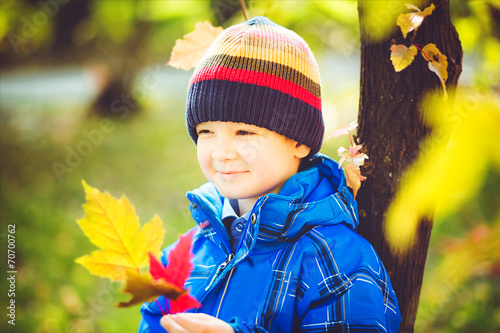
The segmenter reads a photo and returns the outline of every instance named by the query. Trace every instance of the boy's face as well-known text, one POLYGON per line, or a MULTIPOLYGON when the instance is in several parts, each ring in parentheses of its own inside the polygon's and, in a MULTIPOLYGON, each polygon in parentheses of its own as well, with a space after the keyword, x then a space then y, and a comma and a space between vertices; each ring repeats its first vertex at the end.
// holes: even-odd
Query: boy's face
POLYGON ((196 129, 198 134, 197 147, 197 154, 199 163, 203 172, 209 181, 213 183, 221 195, 230 199, 238 199, 241 215, 251 209, 259 197, 269 193, 278 193, 285 182, 293 175, 297 173, 300 162, 309 152, 309 148, 294 141, 267 129, 242 123, 224 122, 206 122, 197 125, 196 129))

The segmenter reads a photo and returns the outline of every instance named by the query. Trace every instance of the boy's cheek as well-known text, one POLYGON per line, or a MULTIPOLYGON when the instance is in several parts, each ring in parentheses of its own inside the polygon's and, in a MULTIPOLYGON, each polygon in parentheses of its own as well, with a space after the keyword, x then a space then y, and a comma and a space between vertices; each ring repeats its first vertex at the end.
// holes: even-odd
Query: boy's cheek
POLYGON ((209 169, 211 165, 210 164, 208 160, 207 162, 207 159, 201 156, 201 157, 199 156, 198 160, 200 167, 205 174, 209 169))
POLYGON ((201 169, 205 176, 208 176, 208 174, 210 166, 210 162, 205 156, 198 154, 198 162, 201 169))
POLYGON ((259 136, 255 136, 251 142, 251 144, 256 151, 263 151, 267 149, 272 142, 271 138, 269 136, 263 135, 257 135, 259 136))
POLYGON ((251 163, 255 161, 261 160, 264 157, 269 154, 270 148, 272 142, 264 137, 257 136, 255 139, 245 141, 238 144, 238 152, 241 157, 246 161, 251 163))
POLYGON ((199 161, 207 158, 207 156, 209 153, 209 148, 207 144, 202 139, 201 141, 199 140, 197 144, 197 156, 199 161))
POLYGON ((254 160, 258 157, 258 149, 253 143, 247 142, 243 143, 240 143, 238 149, 238 154, 247 161, 250 162, 254 160))

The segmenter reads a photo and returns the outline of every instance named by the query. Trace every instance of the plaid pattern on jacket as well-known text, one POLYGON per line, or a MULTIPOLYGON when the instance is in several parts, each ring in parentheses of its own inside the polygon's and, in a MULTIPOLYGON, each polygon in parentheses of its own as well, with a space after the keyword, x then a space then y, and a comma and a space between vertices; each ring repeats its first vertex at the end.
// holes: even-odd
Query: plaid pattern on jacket
MULTIPOLYGON (((358 223, 357 206, 346 186, 343 173, 335 161, 318 153, 309 168, 291 177, 285 184, 279 194, 269 194, 259 199, 252 211, 236 253, 231 253, 228 234, 221 220, 223 198, 218 193, 212 184, 208 183, 188 194, 192 215, 197 224, 192 244, 194 269, 186 283, 192 295, 202 303, 202 308, 194 311, 203 312, 229 322, 237 332, 397 332, 401 319, 397 299, 386 270, 372 246, 355 232, 358 223)), ((164 304, 164 300, 143 304, 141 310, 143 317, 138 332, 164 332, 159 323, 162 314, 157 303, 164 304)), ((166 265, 166 258, 173 245, 164 250, 162 261, 166 265)))

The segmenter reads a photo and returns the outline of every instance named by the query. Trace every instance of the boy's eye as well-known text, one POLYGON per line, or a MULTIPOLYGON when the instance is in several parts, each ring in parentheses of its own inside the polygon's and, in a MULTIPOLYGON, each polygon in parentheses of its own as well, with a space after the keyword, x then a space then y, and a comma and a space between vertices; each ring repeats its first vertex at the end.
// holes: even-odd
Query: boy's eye
POLYGON ((198 130, 197 134, 200 135, 205 134, 209 134, 210 132, 210 130, 206 129, 200 129, 202 130, 198 130))
POLYGON ((238 130, 237 133, 237 135, 242 135, 244 136, 249 135, 253 135, 256 133, 244 130, 238 130))

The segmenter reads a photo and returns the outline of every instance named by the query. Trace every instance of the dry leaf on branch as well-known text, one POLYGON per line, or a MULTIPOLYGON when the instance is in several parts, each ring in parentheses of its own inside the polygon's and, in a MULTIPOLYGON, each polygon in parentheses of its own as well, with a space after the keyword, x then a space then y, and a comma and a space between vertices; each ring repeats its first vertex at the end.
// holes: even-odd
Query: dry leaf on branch
POLYGON ((195 23, 195 31, 194 31, 185 35, 182 39, 178 39, 172 51, 170 61, 166 64, 179 69, 187 70, 196 67, 207 50, 216 38, 224 29, 220 27, 213 27, 209 21, 195 23))
POLYGON ((432 4, 426 8, 422 11, 417 7, 408 3, 407 6, 410 9, 416 10, 417 11, 405 14, 400 14, 397 19, 397 25, 400 26, 402 33, 404 38, 406 38, 407 34, 412 31, 418 29, 424 20, 427 16, 431 15, 435 8, 434 4, 432 4))
POLYGON ((446 101, 448 96, 446 88, 445 83, 448 77, 447 68, 448 65, 447 58, 433 43, 429 43, 422 48, 422 56, 428 61, 428 65, 429 69, 437 75, 440 80, 444 93, 444 100, 446 101))
POLYGON ((418 52, 417 48, 413 44, 409 48, 402 44, 398 45, 395 44, 391 46, 391 60, 396 72, 398 72, 404 69, 408 66, 413 62, 415 56, 418 52))

